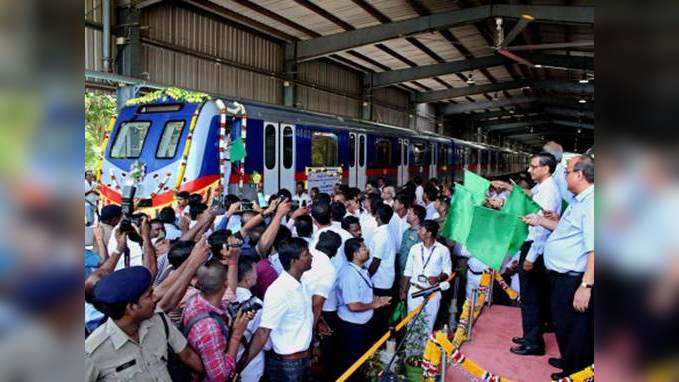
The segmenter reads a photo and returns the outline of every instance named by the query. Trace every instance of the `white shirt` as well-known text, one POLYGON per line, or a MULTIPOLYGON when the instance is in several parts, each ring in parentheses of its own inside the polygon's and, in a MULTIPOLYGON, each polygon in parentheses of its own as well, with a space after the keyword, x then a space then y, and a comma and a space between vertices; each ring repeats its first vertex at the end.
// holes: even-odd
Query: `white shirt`
POLYGON ((85 194, 86 192, 85 200, 96 206, 98 202, 98 195, 95 193, 91 193, 87 194, 90 191, 98 191, 97 188, 98 184, 95 182, 90 183, 88 180, 85 180, 85 194))
MULTIPOLYGON (((556 212, 560 215, 562 202, 561 196, 557 186, 552 176, 540 183, 535 185, 531 190, 534 200, 543 210, 556 212)), ((546 228, 539 226, 529 226, 529 233, 527 239, 534 241, 525 258, 532 263, 536 261, 537 257, 543 253, 545 244, 551 232, 546 228)), ((540 210, 539 215, 544 214, 540 210)))
POLYGON ((395 211, 388 225, 390 233, 396 249, 398 250, 400 249, 403 235, 410 226, 407 221, 407 214, 401 218, 395 211))
POLYGON ((427 277, 438 276, 442 273, 451 274, 452 270, 452 262, 450 252, 446 246, 436 242, 429 248, 425 248, 424 243, 420 242, 412 246, 409 253, 404 272, 404 276, 417 278, 420 274, 427 277))
POLYGON ((373 216, 365 210, 359 217, 359 223, 361 227, 362 235, 364 237, 370 237, 374 232, 377 227, 377 222, 374 216, 373 216))
POLYGON ((311 203, 311 199, 307 193, 302 193, 301 195, 295 194, 292 196, 292 200, 295 201, 297 201, 300 207, 302 206, 304 201, 306 201, 306 205, 309 206, 311 203))
POLYGON ((416 199, 416 203, 422 206, 425 206, 423 199, 423 195, 424 191, 423 187, 420 185, 416 187, 415 193, 416 199))
POLYGON ((594 185, 591 185, 575 197, 562 216, 556 228, 550 235, 545 245, 544 254, 544 262, 547 269, 562 273, 571 271, 578 272, 585 272, 587 261, 590 252, 594 251, 594 185))
POLYGON ((269 256, 268 259, 271 265, 277 273, 279 276, 284 271, 281 261, 280 263, 279 253, 274 253, 269 256))
POLYGON ((338 280, 337 293, 339 302, 338 307, 338 314, 339 318, 347 322, 358 324, 365 324, 372 318, 374 310, 372 309, 360 312, 353 312, 349 310, 348 304, 353 303, 361 303, 370 304, 373 300, 373 290, 368 271, 364 268, 360 268, 356 265, 352 263, 348 263, 339 271, 338 280))
POLYGON ((395 256, 396 250, 390 234, 389 229, 387 224, 383 224, 377 228, 371 238, 366 238, 367 244, 370 251, 370 257, 371 261, 375 258, 382 259, 376 272, 372 277, 373 284, 375 288, 384 289, 390 289, 393 285, 395 277, 395 256))
MULTIPOLYGON (((127 247, 129 251, 130 259, 130 266, 136 266, 143 265, 143 252, 141 246, 137 243, 127 238, 127 247)), ((116 234, 119 227, 115 227, 112 233, 108 243, 107 249, 109 254, 111 254, 117 250, 116 234)), ((115 270, 117 270, 125 268, 125 256, 123 253, 120 257, 118 262, 115 267, 115 270)))
POLYGON ((336 271, 328 256, 324 253, 314 248, 309 248, 312 258, 312 262, 311 269, 302 274, 301 281, 307 291, 311 296, 318 295, 327 299, 330 293, 334 291, 334 287, 336 278, 336 271))
POLYGON ((164 223, 164 228, 166 233, 165 238, 168 240, 173 240, 178 239, 182 236, 182 232, 177 227, 172 224, 164 223))
POLYGON ((560 193, 561 198, 567 203, 571 204, 574 198, 574 194, 567 190, 566 171, 566 166, 562 163, 558 163, 553 174, 554 181, 560 193))
POLYGON ((264 299, 260 326, 271 330, 270 336, 274 352, 280 355, 286 355, 308 350, 312 339, 313 323, 312 301, 302 284, 284 270, 267 290, 264 299))
POLYGON ((438 212, 435 207, 434 202, 430 202, 426 207, 426 215, 425 219, 428 220, 432 220, 437 219, 440 217, 438 212))
MULTIPOLYGON (((264 351, 260 351, 246 367, 241 373, 240 378, 242 382, 258 382, 264 371, 264 351)), ((251 341, 253 334, 260 325, 262 314, 261 308, 248 323, 247 328, 243 335, 248 342, 251 341)), ((246 301, 252 297, 251 291, 245 288, 239 287, 236 290, 236 298, 239 303, 246 301)), ((245 350, 241 343, 238 353, 238 359, 245 350)), ((263 305, 262 301, 255 297, 255 301, 263 305)))
POLYGON ((336 255, 330 259, 331 264, 332 264, 334 269, 337 276, 330 292, 323 306, 323 311, 328 312, 332 312, 337 310, 338 300, 336 291, 337 285, 340 269, 344 267, 348 262, 343 250, 340 254, 339 249, 336 255))

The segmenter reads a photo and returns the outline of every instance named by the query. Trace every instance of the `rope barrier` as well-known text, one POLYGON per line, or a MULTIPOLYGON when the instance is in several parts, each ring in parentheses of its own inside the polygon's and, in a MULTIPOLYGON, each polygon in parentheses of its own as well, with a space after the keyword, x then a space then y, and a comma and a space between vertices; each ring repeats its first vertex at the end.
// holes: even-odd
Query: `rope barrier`
MULTIPOLYGON (((386 341, 391 337, 392 331, 386 333, 376 342, 335 381, 338 382, 344 382, 356 372, 369 358, 373 356, 386 341)), ((424 307, 428 301, 432 299, 439 291, 433 293, 415 309, 407 314, 395 327, 393 332, 397 332, 404 328, 424 307)), ((454 272, 445 282, 449 282, 458 274, 454 272)))

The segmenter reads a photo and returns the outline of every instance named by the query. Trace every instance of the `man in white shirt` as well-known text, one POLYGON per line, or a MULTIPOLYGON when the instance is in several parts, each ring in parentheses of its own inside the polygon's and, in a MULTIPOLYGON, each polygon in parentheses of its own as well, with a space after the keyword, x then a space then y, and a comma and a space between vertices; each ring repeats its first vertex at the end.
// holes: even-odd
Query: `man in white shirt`
POLYGON ((424 188, 422 184, 422 180, 420 176, 415 176, 415 177, 413 181, 416 186, 415 191, 415 201, 418 205, 425 206, 424 199, 423 201, 424 188))
MULTIPOLYGON (((450 253, 447 247, 435 241, 439 230, 439 224, 431 220, 425 220, 419 229, 418 234, 422 242, 415 244, 410 250, 401 283, 401 300, 407 300, 408 312, 413 311, 424 301, 424 297, 412 298, 413 293, 437 284, 447 279, 452 271, 452 262, 450 253), (406 291, 407 296, 402 292, 406 291)), ((433 329, 440 305, 441 294, 437 293, 425 306, 425 319, 430 333, 433 329)))
POLYGON ((571 204, 574 198, 574 194, 568 189, 566 178, 566 167, 562 162, 563 149, 561 145, 553 141, 548 141, 543 147, 543 151, 552 154, 555 158, 557 164, 553 176, 561 197, 566 203, 571 204))
POLYGON ((407 217, 409 202, 408 196, 403 193, 399 193, 393 201, 393 215, 389 223, 389 228, 396 250, 400 249, 403 234, 410 226, 407 221, 407 217))
POLYGON ((381 197, 384 203, 388 205, 393 207, 394 199, 396 195, 396 194, 395 190, 393 186, 385 186, 382 190, 382 192, 381 197))
POLYGON ((436 208, 435 203, 438 197, 438 191, 434 186, 428 185, 424 190, 423 198, 426 209, 426 220, 437 220, 440 216, 436 208))
MULTIPOLYGON (((523 246, 519 260, 519 273, 521 296, 521 301, 523 336, 513 338, 513 342, 519 345, 510 349, 511 352, 520 355, 539 355, 544 354, 544 343, 542 329, 543 322, 547 321, 548 310, 545 292, 547 288, 547 283, 542 255, 550 231, 542 227, 530 227, 527 242, 532 243, 523 246)), ((543 210, 559 214, 561 210, 561 196, 552 176, 556 167, 556 161, 552 153, 542 152, 531 158, 528 171, 532 179, 537 184, 529 191, 533 199, 543 210)), ((504 183, 505 189, 512 186, 504 183)))
POLYGON ((373 233, 377 227, 377 223, 374 215, 377 207, 383 203, 381 199, 378 195, 374 194, 370 194, 364 201, 364 208, 359 217, 362 235, 365 237, 371 237, 373 233))
POLYGON ((368 250, 361 238, 351 238, 345 244, 345 255, 348 262, 340 271, 337 284, 339 327, 339 350, 338 354, 341 359, 340 370, 345 370, 354 362, 369 348, 376 333, 372 332, 370 322, 375 310, 388 305, 391 297, 378 297, 373 295, 373 287, 368 271, 363 267, 369 256, 368 250))
MULTIPOLYGON (((392 208, 386 205, 382 204, 377 208, 376 214, 376 218, 378 226, 371 237, 366 237, 371 259, 368 271, 373 282, 374 292, 376 296, 392 296, 392 294, 395 278, 396 249, 392 240, 388 224, 393 214, 392 208)), ((388 325, 388 308, 377 313, 374 319, 376 334, 382 335, 386 330, 388 325)))
POLYGON ((312 300, 301 280, 303 273, 311 269, 312 258, 305 240, 298 238, 291 238, 280 244, 279 254, 284 270, 267 290, 264 299, 261 322, 251 341, 244 364, 248 364, 262 349, 270 337, 272 345, 272 351, 267 354, 265 362, 265 373, 267 380, 272 382, 285 381, 307 381, 310 363, 310 345, 312 340, 313 322, 312 300))
POLYGON ((99 193, 98 190, 98 185, 92 172, 88 170, 85 174, 85 188, 84 192, 85 206, 85 215, 86 225, 89 226, 93 224, 95 220, 95 214, 97 210, 98 206, 99 193))
POLYGON ((303 181, 298 181, 296 184, 296 193, 292 197, 292 201, 297 203, 299 207, 305 207, 311 205, 311 199, 307 193, 305 192, 304 183, 303 181))

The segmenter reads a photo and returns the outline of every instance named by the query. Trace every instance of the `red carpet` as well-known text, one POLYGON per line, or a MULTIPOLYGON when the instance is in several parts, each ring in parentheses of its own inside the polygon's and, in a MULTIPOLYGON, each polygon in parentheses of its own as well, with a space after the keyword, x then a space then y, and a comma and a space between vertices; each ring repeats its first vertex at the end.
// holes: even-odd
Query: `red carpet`
MULTIPOLYGON (((517 356, 508 351, 513 344, 511 338, 522 334, 521 323, 521 314, 519 308, 495 305, 489 308, 485 308, 474 326, 472 333, 472 340, 462 345, 461 350, 464 355, 484 369, 517 382, 522 381, 530 382, 549 381, 552 373, 561 371, 550 366, 547 362, 549 357, 558 357, 559 354, 554 334, 550 333, 545 336, 546 348, 546 355, 541 357, 533 356, 517 356)), ((447 370, 446 381, 469 381, 471 376, 463 369, 450 365, 447 370)))

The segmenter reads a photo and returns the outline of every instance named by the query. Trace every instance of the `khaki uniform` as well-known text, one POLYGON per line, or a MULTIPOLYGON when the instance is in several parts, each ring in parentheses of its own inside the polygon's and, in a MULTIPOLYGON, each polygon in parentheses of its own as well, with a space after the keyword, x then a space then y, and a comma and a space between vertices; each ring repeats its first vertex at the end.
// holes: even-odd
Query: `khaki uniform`
POLYGON ((109 318, 107 322, 98 328, 86 339, 85 347, 86 381, 171 381, 167 368, 168 351, 172 351, 167 346, 168 342, 176 354, 180 352, 187 346, 187 341, 181 333, 166 316, 168 327, 168 335, 166 336, 162 319, 157 312, 154 316, 140 324, 139 331, 139 344, 133 341, 109 318))

